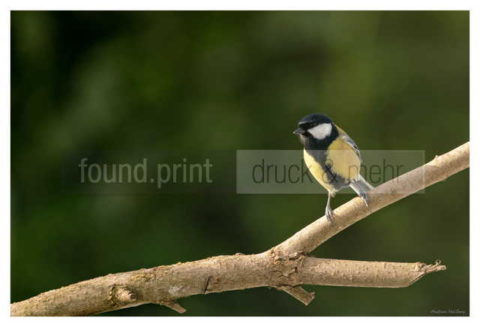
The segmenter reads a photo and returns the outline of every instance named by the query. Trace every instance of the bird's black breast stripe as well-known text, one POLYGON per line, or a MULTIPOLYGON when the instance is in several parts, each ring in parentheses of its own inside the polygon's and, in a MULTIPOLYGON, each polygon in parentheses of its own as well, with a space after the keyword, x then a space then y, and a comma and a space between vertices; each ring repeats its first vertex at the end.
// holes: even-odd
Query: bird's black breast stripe
POLYGON ((338 130, 337 132, 335 128, 335 132, 329 137, 323 140, 317 140, 313 138, 309 138, 305 140, 304 146, 307 153, 313 157, 317 163, 319 163, 324 171, 326 172, 328 181, 337 191, 343 188, 348 186, 350 182, 341 176, 336 174, 332 171, 331 163, 327 163, 327 157, 328 147, 338 135, 338 130))

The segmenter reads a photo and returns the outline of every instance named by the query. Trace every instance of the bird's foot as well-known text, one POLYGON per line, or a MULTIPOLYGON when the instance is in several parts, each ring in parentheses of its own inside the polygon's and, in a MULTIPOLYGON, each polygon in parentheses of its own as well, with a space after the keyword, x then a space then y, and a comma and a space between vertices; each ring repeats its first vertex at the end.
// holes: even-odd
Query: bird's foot
POLYGON ((369 198, 367 194, 367 193, 362 192, 361 194, 360 192, 360 196, 364 202, 366 207, 368 207, 368 204, 369 198))
POLYGON ((332 211, 331 208, 326 208, 325 213, 325 215, 327 219, 330 223, 334 223, 334 216, 332 211))

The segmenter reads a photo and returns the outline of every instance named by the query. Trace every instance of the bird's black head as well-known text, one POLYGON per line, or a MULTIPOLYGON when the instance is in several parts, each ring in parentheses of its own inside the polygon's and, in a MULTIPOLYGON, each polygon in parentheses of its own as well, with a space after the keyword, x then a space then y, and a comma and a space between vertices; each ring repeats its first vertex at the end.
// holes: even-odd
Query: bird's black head
POLYGON ((298 127, 293 133, 307 138, 312 137, 318 140, 324 139, 330 136, 334 127, 333 123, 331 119, 325 115, 316 113, 305 116, 298 122, 298 127))

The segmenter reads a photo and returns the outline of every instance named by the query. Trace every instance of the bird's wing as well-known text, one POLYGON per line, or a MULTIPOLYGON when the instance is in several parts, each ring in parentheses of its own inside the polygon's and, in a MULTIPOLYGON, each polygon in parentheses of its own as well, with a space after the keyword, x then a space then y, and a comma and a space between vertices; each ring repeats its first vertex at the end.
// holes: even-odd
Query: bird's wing
POLYGON ((327 155, 327 163, 331 168, 332 172, 347 180, 355 180, 360 173, 361 161, 360 152, 354 141, 342 130, 337 127, 339 131, 340 136, 329 145, 327 155))

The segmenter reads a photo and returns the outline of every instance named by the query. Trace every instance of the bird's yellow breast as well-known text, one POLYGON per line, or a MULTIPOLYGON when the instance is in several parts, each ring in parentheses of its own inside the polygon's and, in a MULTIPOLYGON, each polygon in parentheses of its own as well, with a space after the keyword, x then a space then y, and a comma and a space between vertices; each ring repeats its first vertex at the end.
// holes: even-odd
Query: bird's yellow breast
POLYGON ((326 189, 331 192, 335 192, 335 190, 333 186, 328 182, 328 176, 327 174, 320 164, 304 149, 303 153, 304 161, 306 165, 310 172, 320 185, 321 185, 326 189))
POLYGON ((352 146, 339 137, 331 143, 328 148, 326 157, 327 163, 331 166, 332 172, 339 175, 343 178, 347 180, 352 180, 357 179, 359 174, 360 174, 361 160, 356 151, 352 147, 352 146))
MULTIPOLYGON (((348 181, 357 179, 360 172, 361 160, 354 148, 344 140, 342 138, 338 138, 332 142, 326 151, 325 160, 325 164, 329 166, 332 173, 340 177, 348 183, 348 181)), ((321 185, 330 192, 336 193, 335 186, 330 183, 330 179, 320 163, 310 154, 304 149, 303 155, 306 166, 317 181, 321 185)))

